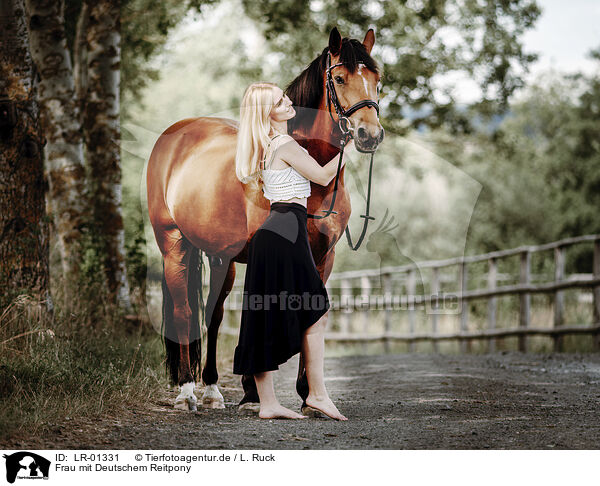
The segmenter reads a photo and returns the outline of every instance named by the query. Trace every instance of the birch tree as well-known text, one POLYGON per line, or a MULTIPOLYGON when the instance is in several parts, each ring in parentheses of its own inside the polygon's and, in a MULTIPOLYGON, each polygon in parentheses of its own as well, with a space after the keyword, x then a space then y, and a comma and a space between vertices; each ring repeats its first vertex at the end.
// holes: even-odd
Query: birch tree
POLYGON ((87 84, 83 124, 87 158, 89 199, 95 227, 93 230, 103 250, 103 257, 109 289, 116 294, 121 305, 127 309, 131 308, 125 261, 125 251, 124 230, 121 209, 121 195, 120 132, 119 113, 121 36, 120 31, 120 0, 100 0, 89 4, 89 16, 86 22, 87 58, 87 84))
POLYGON ((79 107, 76 101, 73 71, 71 57, 66 40, 64 20, 64 0, 49 2, 45 0, 25 0, 29 17, 31 52, 40 74, 39 93, 42 126, 47 140, 45 151, 46 172, 49 186, 48 200, 60 251, 63 274, 65 282, 78 282, 82 257, 82 238, 85 221, 85 178, 83 154, 83 139, 79 107))

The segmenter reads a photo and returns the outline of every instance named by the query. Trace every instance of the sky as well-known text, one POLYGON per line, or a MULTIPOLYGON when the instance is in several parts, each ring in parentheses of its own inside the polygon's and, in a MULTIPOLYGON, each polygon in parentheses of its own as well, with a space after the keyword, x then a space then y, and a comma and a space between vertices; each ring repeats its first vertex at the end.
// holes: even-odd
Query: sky
MULTIPOLYGON (((539 59, 529 66, 529 73, 523 75, 527 85, 550 70, 562 73, 584 72, 588 75, 598 71, 598 63, 586 56, 591 49, 600 48, 600 0, 537 0, 542 12, 533 29, 526 32, 522 39, 525 53, 537 53, 539 59)), ((480 98, 481 92, 475 81, 463 73, 452 73, 441 76, 433 82, 437 86, 453 85, 453 93, 458 103, 471 103, 480 98)), ((521 93, 517 91, 514 96, 518 97, 521 93)))
POLYGON ((531 68, 534 74, 552 67, 560 71, 571 71, 582 70, 589 74, 594 71, 594 63, 585 56, 590 49, 600 47, 600 0, 537 0, 543 11, 536 24, 535 28, 525 34, 523 39, 526 48, 531 51, 539 52, 540 58, 531 68))

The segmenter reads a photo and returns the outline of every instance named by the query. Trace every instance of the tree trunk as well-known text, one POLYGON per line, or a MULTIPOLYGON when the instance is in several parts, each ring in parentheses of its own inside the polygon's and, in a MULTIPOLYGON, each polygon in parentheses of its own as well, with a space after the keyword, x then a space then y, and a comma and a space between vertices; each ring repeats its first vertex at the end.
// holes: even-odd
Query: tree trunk
POLYGON ((120 0, 100 0, 90 5, 87 33, 87 84, 86 107, 84 115, 84 135, 86 141, 90 203, 93 207, 93 219, 96 225, 95 234, 101 243, 108 286, 124 309, 131 310, 131 306, 125 264, 124 230, 121 209, 120 125, 119 114, 120 64, 121 44, 120 27, 120 0))
POLYGON ((89 19, 89 5, 85 0, 81 6, 81 10, 77 21, 75 35, 73 50, 74 54, 74 77, 76 96, 80 109, 80 113, 84 113, 85 104, 84 100, 86 95, 87 87, 87 41, 86 36, 89 19))
POLYGON ((0 46, 0 122, 0 280, 1 298, 11 298, 18 294, 26 293, 40 300, 45 299, 47 308, 51 310, 52 304, 48 289, 49 268, 48 227, 44 197, 45 191, 43 156, 43 135, 40 122, 34 67, 30 52, 25 10, 23 0, 1 0, 0 5, 0 46))
POLYGON ((82 260, 82 232, 85 222, 85 174, 83 162, 83 139, 79 108, 76 101, 72 63, 66 40, 64 20, 64 0, 49 2, 45 0, 26 0, 29 17, 30 42, 32 55, 41 76, 39 88, 39 96, 42 126, 47 140, 45 151, 51 213, 59 245, 65 282, 77 283, 82 260))

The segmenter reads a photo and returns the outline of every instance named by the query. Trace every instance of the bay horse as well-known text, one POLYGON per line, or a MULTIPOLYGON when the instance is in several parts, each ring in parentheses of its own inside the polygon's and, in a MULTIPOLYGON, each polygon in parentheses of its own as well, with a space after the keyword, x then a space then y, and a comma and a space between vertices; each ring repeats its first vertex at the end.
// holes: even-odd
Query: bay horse
MULTIPOLYGON (((206 253, 210 268, 210 289, 203 315, 207 324, 207 355, 201 377, 206 386, 202 399, 203 407, 224 409, 224 401, 217 385, 216 351, 218 331, 224 314, 223 304, 234 283, 236 263, 246 263, 248 242, 268 216, 270 205, 260 189, 241 183, 235 175, 235 158, 238 123, 230 118, 201 117, 181 120, 165 130, 155 143, 147 167, 147 190, 149 217, 163 258, 163 315, 162 330, 166 351, 166 366, 171 382, 180 386, 180 392, 174 403, 175 408, 196 410, 197 402, 193 389, 198 377, 201 357, 199 311, 202 306, 202 252, 206 253)), ((285 90, 296 108, 297 116, 288 121, 288 131, 322 166, 340 151, 340 140, 346 128, 352 132, 358 151, 374 153, 383 137, 383 129, 379 122, 377 101, 380 76, 376 61, 369 55, 376 39, 373 30, 368 30, 362 43, 355 39, 342 38, 335 26, 330 33, 328 46, 285 90), (327 62, 331 66, 329 79, 341 113, 353 113, 344 121, 351 126, 342 129, 338 114, 331 111, 327 86, 327 62)), ((347 227, 351 211, 349 195, 344 184, 344 166, 339 175, 334 211, 328 217, 308 219, 308 235, 313 256, 322 281, 326 283, 334 263, 335 245, 347 227)), ((311 194, 307 203, 308 214, 319 214, 330 206, 334 185, 334 180, 326 187, 311 182, 311 194)), ((259 400, 253 375, 241 377, 244 394, 238 409, 258 410, 259 400)), ((304 412, 308 386, 301 355, 296 386, 304 412)))

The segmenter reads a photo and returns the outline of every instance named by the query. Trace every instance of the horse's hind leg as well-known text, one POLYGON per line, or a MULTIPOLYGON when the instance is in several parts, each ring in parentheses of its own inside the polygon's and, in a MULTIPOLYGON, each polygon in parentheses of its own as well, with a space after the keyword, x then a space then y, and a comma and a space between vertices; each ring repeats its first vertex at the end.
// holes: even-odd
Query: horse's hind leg
POLYGON ((231 260, 226 260, 216 256, 208 256, 210 268, 210 288, 206 306, 207 334, 207 349, 206 362, 202 374, 202 379, 206 386, 202 399, 203 406, 209 408, 225 408, 223 398, 217 386, 218 374, 216 360, 216 353, 218 333, 224 314, 224 302, 233 286, 235 278, 235 263, 231 260))
POLYGON ((180 393, 175 402, 175 408, 196 410, 196 398, 193 392, 196 373, 195 370, 199 363, 200 357, 198 352, 199 340, 190 341, 192 322, 192 313, 188 299, 188 285, 190 256, 192 251, 196 251, 176 227, 166 232, 165 236, 163 257, 164 261, 164 280, 172 302, 172 315, 165 313, 164 336, 167 353, 167 366, 170 372, 171 381, 180 385, 180 393))

